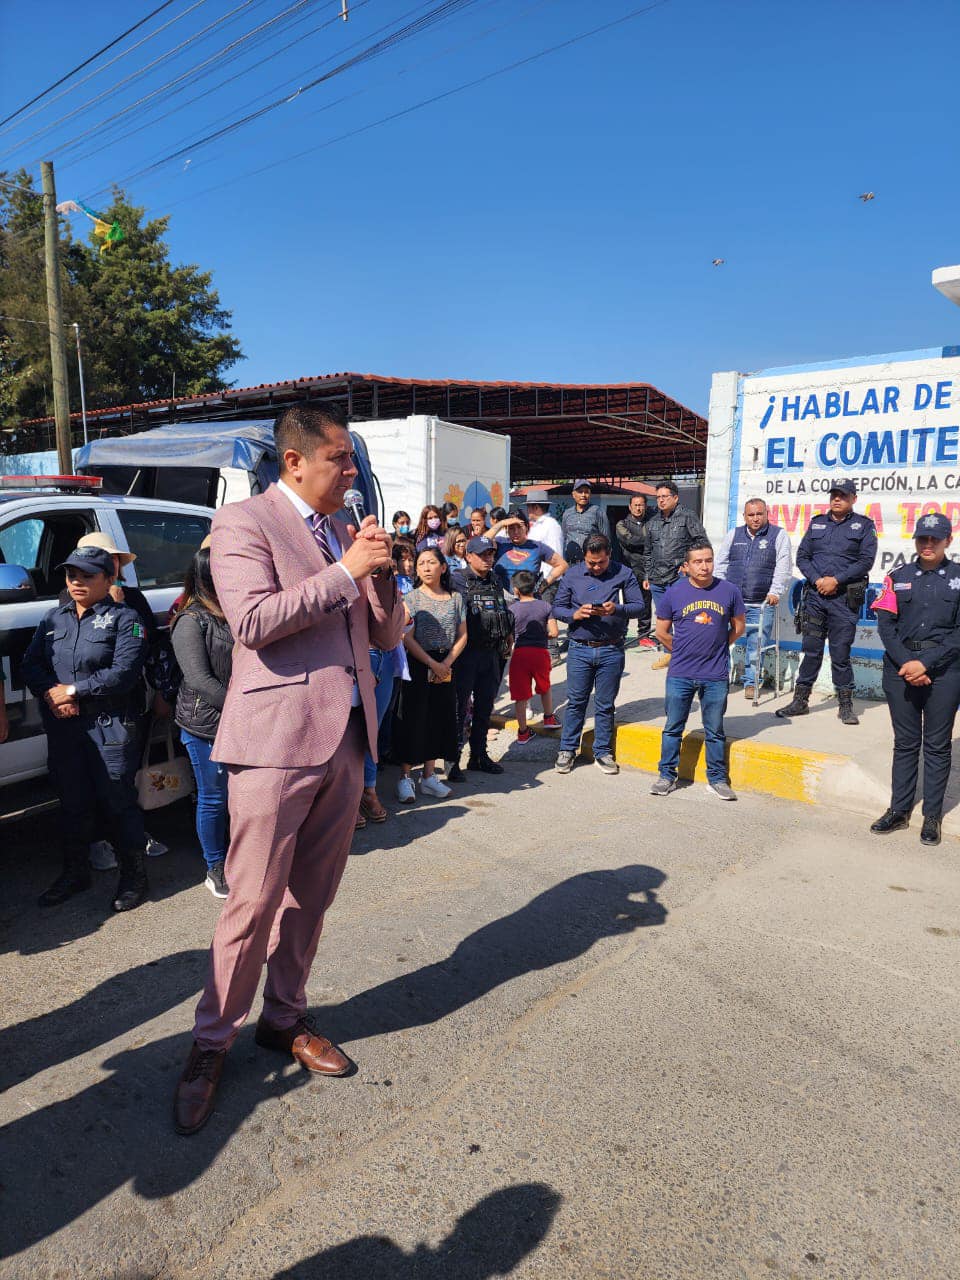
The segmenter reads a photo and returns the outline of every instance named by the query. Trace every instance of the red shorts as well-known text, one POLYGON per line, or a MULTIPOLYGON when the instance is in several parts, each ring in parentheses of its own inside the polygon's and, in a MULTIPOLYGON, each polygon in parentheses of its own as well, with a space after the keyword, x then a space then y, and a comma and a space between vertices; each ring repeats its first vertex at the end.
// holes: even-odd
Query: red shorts
POLYGON ((538 694, 542 695, 550 689, 551 658, 548 649, 537 647, 522 647, 514 649, 509 666, 509 690, 511 698, 515 701, 525 701, 531 698, 534 686, 538 694))

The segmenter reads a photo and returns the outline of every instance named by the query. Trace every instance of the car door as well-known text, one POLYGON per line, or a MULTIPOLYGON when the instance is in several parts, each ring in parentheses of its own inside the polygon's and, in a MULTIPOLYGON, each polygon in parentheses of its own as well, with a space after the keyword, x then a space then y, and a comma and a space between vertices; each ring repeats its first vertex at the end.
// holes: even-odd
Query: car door
POLYGON ((82 499, 46 498, 0 505, 0 558, 4 563, 21 565, 30 575, 36 591, 35 600, 0 606, 0 651, 10 736, 0 747, 0 787, 44 773, 46 766, 46 743, 37 702, 23 684, 19 665, 39 622, 58 602, 58 597, 65 584, 65 574, 56 568, 75 547, 80 537, 98 528, 96 505, 82 499))
POLYGON ((137 584, 144 593, 158 621, 164 622, 171 606, 181 593, 186 572, 196 551, 209 532, 213 511, 204 508, 148 506, 124 502, 113 507, 112 514, 118 524, 125 546, 138 558, 124 573, 128 581, 132 570, 137 584))

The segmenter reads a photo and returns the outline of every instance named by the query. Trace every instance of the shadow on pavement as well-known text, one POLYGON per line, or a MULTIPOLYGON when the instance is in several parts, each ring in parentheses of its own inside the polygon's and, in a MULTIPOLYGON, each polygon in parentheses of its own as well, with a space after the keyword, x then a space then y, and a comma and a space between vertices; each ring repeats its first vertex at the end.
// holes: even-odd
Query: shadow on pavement
MULTIPOLYGON (((307 1072, 276 1070, 276 1057, 253 1048, 251 1027, 246 1029, 230 1054, 213 1118, 201 1132, 184 1140, 172 1134, 172 1094, 190 1044, 187 1032, 122 1051, 102 1064, 113 1073, 75 1095, 30 1112, 5 1127, 0 1152, 0 1257, 18 1253, 67 1225, 130 1180, 136 1194, 151 1201, 185 1189, 203 1173, 257 1108, 309 1083, 307 1072)), ((573 960, 603 938, 663 923, 667 913, 656 895, 666 876, 660 869, 639 864, 577 875, 546 890, 517 911, 480 928, 461 942, 447 959, 379 985, 340 1004, 319 1010, 321 1031, 337 1040, 357 1040, 435 1022, 522 974, 573 960)), ((191 987, 202 970, 187 951, 180 959, 190 978, 170 974, 177 993, 191 987)), ((112 1016, 131 1029, 150 1013, 141 1006, 133 1017, 112 1016)), ((76 1034, 77 1052, 99 1039, 99 1031, 76 1034)), ((51 1029, 59 1016, 69 1025, 74 1005, 41 1020, 51 1029)), ((446 1274, 486 1276, 493 1271, 465 1271, 446 1274)))
POLYGON ((522 974, 567 962, 585 953, 601 938, 630 933, 638 928, 663 924, 668 914, 656 895, 666 876, 657 868, 639 864, 578 875, 549 888, 516 912, 485 925, 463 940, 447 959, 397 977, 334 1006, 321 1006, 314 1011, 322 1033, 338 1041, 353 1041, 436 1022, 522 974))
POLYGON ((542 1182, 510 1186, 488 1195, 460 1218, 454 1230, 434 1249, 421 1243, 409 1254, 386 1236, 359 1237, 316 1254, 275 1275, 273 1280, 455 1280, 486 1280, 490 1277, 507 1275, 545 1239, 561 1201, 560 1195, 542 1182))
MULTIPOLYGON (((55 949, 100 931, 116 918, 109 905, 119 874, 117 870, 92 872, 92 887, 58 907, 42 909, 36 905, 37 896, 54 880, 60 871, 59 834, 60 810, 31 819, 7 824, 0 828, 0 879, 4 886, 0 923, 0 951, 32 955, 55 949)), ((184 802, 147 814, 147 828, 151 835, 169 846, 168 854, 147 860, 151 899, 138 911, 149 911, 152 904, 203 884, 205 869, 196 839, 193 807, 184 802)))
POLYGON ((200 949, 174 953, 112 976, 71 1003, 0 1030, 0 1092, 44 1071, 109 1042, 174 1007, 192 995, 199 994, 205 976, 208 952, 200 949))

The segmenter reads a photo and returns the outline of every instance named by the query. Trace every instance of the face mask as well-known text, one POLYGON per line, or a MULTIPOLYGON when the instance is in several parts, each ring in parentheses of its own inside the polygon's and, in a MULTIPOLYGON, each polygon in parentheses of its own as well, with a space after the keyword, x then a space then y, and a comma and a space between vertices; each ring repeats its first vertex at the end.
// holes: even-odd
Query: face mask
POLYGON ((432 517, 427 519, 427 527, 433 530, 437 530, 440 526, 440 518, 432 517))
POLYGON ((447 519, 447 525, 450 529, 458 526, 459 522, 456 517, 450 516, 447 519))
POLYGON ((410 528, 409 524, 403 523, 397 526, 398 531, 400 535, 406 535, 410 532, 410 528))

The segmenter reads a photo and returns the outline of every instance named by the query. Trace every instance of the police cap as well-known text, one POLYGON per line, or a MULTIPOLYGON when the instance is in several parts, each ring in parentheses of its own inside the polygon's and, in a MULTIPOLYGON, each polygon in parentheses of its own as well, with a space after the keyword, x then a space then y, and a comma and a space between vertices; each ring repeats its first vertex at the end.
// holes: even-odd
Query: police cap
POLYGON ((90 574, 102 573, 112 580, 114 573, 114 560, 112 555, 103 549, 91 546, 77 548, 56 568, 63 569, 72 567, 90 574))
POLYGON ((842 479, 830 484, 830 493, 841 492, 849 496, 857 496, 857 490, 854 482, 850 479, 842 479))
POLYGON ((468 554, 482 554, 496 551, 493 542, 489 539, 482 536, 475 536, 470 538, 467 544, 466 550, 468 554))
POLYGON ((951 537, 953 531, 950 519, 943 514, 931 513, 924 516, 917 522, 914 537, 932 537, 939 540, 951 537))

